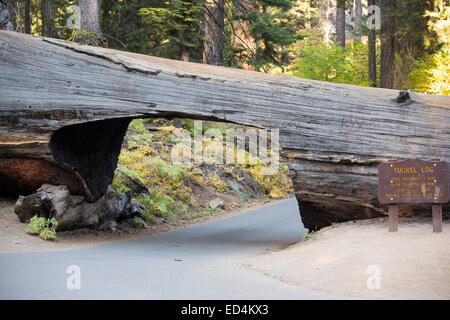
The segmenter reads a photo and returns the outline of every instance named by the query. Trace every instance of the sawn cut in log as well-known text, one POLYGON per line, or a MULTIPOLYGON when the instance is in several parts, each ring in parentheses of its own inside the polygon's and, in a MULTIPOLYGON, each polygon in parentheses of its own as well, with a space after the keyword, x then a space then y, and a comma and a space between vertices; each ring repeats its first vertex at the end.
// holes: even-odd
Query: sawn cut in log
MULTIPOLYGON (((450 98, 390 90, 329 83, 214 66, 170 60, 132 53, 81 45, 74 43, 11 32, 0 31, 0 190, 4 193, 32 193, 43 183, 68 185, 72 194, 83 194, 93 202, 104 194, 113 177, 124 134, 131 118, 189 118, 231 122, 266 129, 279 129, 282 152, 288 161, 303 222, 309 228, 319 228, 336 222, 381 216, 387 211, 377 202, 377 166, 381 161, 412 158, 450 160, 450 98)), ((418 206, 403 206, 402 213, 430 212, 418 206)), ((444 214, 450 211, 446 204, 444 214)))

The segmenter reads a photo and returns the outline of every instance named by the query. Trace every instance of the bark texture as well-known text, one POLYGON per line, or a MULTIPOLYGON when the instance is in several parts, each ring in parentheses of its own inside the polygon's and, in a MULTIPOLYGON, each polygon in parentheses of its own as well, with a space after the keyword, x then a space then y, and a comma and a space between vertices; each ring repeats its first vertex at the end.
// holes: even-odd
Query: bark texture
POLYGON ((319 26, 322 31, 323 36, 323 40, 326 44, 331 41, 336 32, 335 24, 336 20, 336 0, 321 0, 320 3, 319 13, 320 17, 319 22, 319 26))
POLYGON ((211 1, 212 3, 205 6, 205 11, 204 26, 205 30, 204 33, 205 37, 208 41, 203 41, 203 63, 214 65, 218 65, 222 63, 223 57, 223 49, 224 41, 223 43, 224 23, 224 0, 218 0, 216 5, 214 2, 216 1, 211 1))
MULTIPOLYGON (((368 30, 368 36, 369 58, 369 79, 372 87, 377 87, 377 67, 376 46, 377 37, 376 35, 377 31, 373 28, 368 30)), ((369 6, 372 6, 376 4, 376 0, 369 0, 368 3, 369 6)))
MULTIPOLYGON (((382 89, 353 86, 300 79, 236 69, 170 60, 95 47, 90 47, 55 39, 43 39, 19 33, 0 31, 0 41, 7 44, 0 62, 0 191, 16 192, 28 189, 33 192, 44 183, 69 185, 72 194, 83 194, 93 201, 102 196, 112 179, 124 133, 130 118, 190 118, 232 122, 264 129, 279 129, 280 143, 289 166, 304 225, 310 228, 319 228, 335 222, 380 216, 387 212, 377 201, 377 165, 382 161, 411 158, 450 160, 450 98, 382 89)), ((429 213, 431 209, 418 206, 401 206, 401 213, 429 213)), ((444 209, 444 214, 449 212, 448 204, 444 209)))
POLYGON ((80 8, 81 20, 81 30, 78 31, 75 40, 80 43, 92 45, 99 45, 106 46, 106 41, 103 36, 101 31, 100 24, 100 0, 79 0, 78 4, 80 8))
POLYGON ((24 9, 24 21, 25 33, 30 34, 31 32, 31 0, 25 0, 24 9))
POLYGON ((355 19, 354 23, 355 37, 355 41, 357 42, 361 42, 361 38, 362 30, 361 28, 362 6, 361 0, 354 0, 354 15, 355 19))
POLYGON ((241 17, 253 11, 256 7, 255 0, 242 0, 237 2, 236 2, 233 8, 236 19, 233 24, 233 33, 232 38, 233 46, 237 52, 236 53, 234 61, 235 65, 239 66, 247 70, 252 70, 252 66, 245 62, 241 62, 250 59, 249 51, 250 52, 256 53, 256 42, 249 30, 249 22, 241 17))
POLYGON ((346 38, 345 29, 346 24, 345 13, 345 4, 346 6, 345 0, 337 0, 337 4, 336 25, 336 42, 339 46, 344 47, 345 47, 345 42, 346 38))
POLYGON ((54 9, 52 0, 41 0, 42 25, 42 31, 44 36, 47 37, 56 38, 58 37, 58 33, 55 26, 54 15, 54 9))
POLYGON ((2 30, 13 31, 14 29, 13 24, 11 20, 10 15, 8 8, 8 1, 6 0, 0 0, 0 30, 2 30))
POLYGON ((395 25, 396 25, 394 12, 396 5, 396 0, 382 0, 381 15, 381 50, 380 73, 380 88, 393 88, 394 80, 395 45, 396 44, 395 37, 395 25))

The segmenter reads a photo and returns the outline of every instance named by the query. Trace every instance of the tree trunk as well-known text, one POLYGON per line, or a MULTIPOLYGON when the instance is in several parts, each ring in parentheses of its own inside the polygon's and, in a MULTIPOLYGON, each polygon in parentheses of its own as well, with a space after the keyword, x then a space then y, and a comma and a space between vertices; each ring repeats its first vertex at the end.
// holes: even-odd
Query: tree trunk
POLYGON ((234 3, 233 14, 236 18, 233 24, 233 29, 232 42, 233 46, 238 52, 233 60, 233 64, 249 71, 252 67, 244 61, 250 58, 247 52, 256 52, 256 41, 250 33, 249 29, 249 25, 248 21, 242 19, 241 17, 246 14, 254 10, 255 6, 254 0, 242 0, 234 3))
MULTIPOLYGON (((376 39, 377 41, 376 34, 376 29, 372 28, 368 30, 368 32, 369 60, 369 80, 372 87, 377 87, 377 64, 376 43, 376 39)), ((368 4, 371 6, 376 4, 376 0, 369 0, 368 4)))
POLYGON ((345 19, 345 0, 337 0, 337 4, 336 25, 336 42, 339 46, 344 47, 345 47, 345 37, 346 39, 345 30, 345 24, 346 26, 345 19))
POLYGON ((361 42, 361 35, 362 31, 361 26, 362 6, 361 0, 356 0, 354 1, 355 7, 354 9, 355 13, 354 27, 355 33, 355 41, 357 42, 361 42))
MULTIPOLYGON (((131 118, 188 118, 230 122, 270 130, 272 143, 278 140, 274 134, 279 129, 279 143, 290 170, 304 225, 312 230, 336 222, 381 216, 387 211, 377 201, 377 166, 380 162, 395 159, 420 158, 450 160, 450 109, 450 97, 436 96, 387 90, 307 80, 257 72, 170 60, 132 53, 86 46, 50 38, 43 39, 19 33, 0 31, 0 43, 5 43, 0 66, 0 192, 33 192, 43 183, 68 185, 73 193, 82 193, 93 201, 102 196, 112 181, 124 134, 131 118)), ((408 213, 428 213, 430 207, 406 206, 401 209, 408 213)), ((449 213, 449 206, 444 206, 444 212, 449 213)))
POLYGON ((10 16, 8 8, 8 1, 6 0, 0 0, 0 30, 14 31, 14 27, 12 22, 10 16))
MULTIPOLYGON (((306 0, 305 17, 305 23, 304 25, 307 30, 309 30, 311 27, 311 0, 306 0)), ((299 13, 298 11, 297 16, 300 16, 300 12, 299 13)))
POLYGON ((80 43, 92 45, 104 45, 105 40, 102 34, 100 26, 100 0, 78 0, 78 4, 80 8, 81 20, 81 30, 77 32, 75 40, 80 43))
POLYGON ((382 0, 381 15, 381 52, 380 75, 380 87, 385 88, 393 88, 394 78, 395 47, 396 40, 395 39, 395 29, 396 23, 395 19, 394 12, 396 5, 396 0, 382 0))
MULTIPOLYGON (((183 43, 180 43, 180 60, 188 62, 190 59, 190 51, 188 47, 183 43)), ((183 34, 182 36, 182 40, 184 38, 183 34)))
POLYGON ((218 0, 216 4, 211 3, 211 4, 205 6, 205 17, 204 24, 205 32, 204 30, 206 40, 203 43, 203 63, 215 65, 219 65, 223 60, 223 52, 224 14, 224 0, 218 0))
POLYGON ((42 25, 42 32, 44 37, 58 38, 58 33, 55 26, 54 15, 54 9, 53 5, 52 0, 41 0, 42 25))
POLYGON ((25 33, 30 34, 31 32, 31 0, 25 0, 24 9, 24 19, 25 33))
POLYGON ((332 38, 336 31, 335 25, 336 19, 336 0, 321 0, 320 4, 319 15, 320 15, 319 22, 319 28, 322 30, 323 40, 324 43, 329 43, 332 39, 332 38))

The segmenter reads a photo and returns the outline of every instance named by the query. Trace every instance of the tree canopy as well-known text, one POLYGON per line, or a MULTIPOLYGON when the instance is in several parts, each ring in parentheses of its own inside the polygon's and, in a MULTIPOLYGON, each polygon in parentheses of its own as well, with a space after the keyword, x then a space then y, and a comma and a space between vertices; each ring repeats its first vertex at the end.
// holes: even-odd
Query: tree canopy
POLYGON ((2 28, 13 28, 17 31, 58 38, 162 57, 277 73, 326 81, 404 89, 443 95, 450 95, 450 0, 208 0, 92 0, 86 10, 86 0, 2 0, 1 11, 8 10, 9 20, 2 21, 2 28), (374 29, 367 26, 378 19, 382 26, 374 29))

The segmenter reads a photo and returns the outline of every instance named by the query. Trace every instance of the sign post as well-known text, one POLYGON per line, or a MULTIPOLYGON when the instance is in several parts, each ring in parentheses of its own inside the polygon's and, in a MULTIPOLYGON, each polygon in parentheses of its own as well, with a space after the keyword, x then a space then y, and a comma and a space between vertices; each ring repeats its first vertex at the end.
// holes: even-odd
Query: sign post
POLYGON ((433 228, 433 232, 442 232, 442 205, 440 204, 436 205, 432 205, 432 218, 433 228))
POLYGON ((397 232, 398 230, 398 205, 396 204, 394 205, 390 205, 388 206, 389 222, 389 232, 397 232))
POLYGON ((389 231, 394 232, 398 231, 398 205, 403 203, 414 204, 428 203, 432 204, 433 228, 433 232, 442 232, 442 204, 447 203, 450 197, 449 186, 449 168, 447 163, 439 160, 425 161, 418 159, 409 159, 401 161, 393 161, 385 163, 380 163, 378 167, 379 178, 378 191, 378 197, 380 204, 388 204, 389 220, 389 231))

